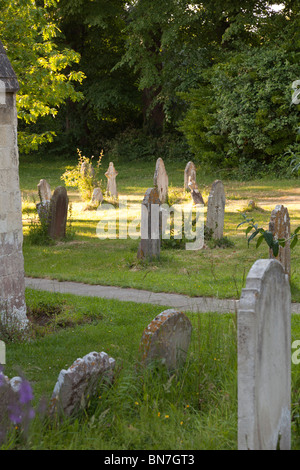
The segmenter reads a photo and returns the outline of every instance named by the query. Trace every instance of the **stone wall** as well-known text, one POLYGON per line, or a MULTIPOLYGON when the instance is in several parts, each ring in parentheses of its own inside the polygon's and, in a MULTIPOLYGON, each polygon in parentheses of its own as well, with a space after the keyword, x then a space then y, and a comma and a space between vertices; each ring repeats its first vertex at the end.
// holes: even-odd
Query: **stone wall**
POLYGON ((4 47, 0 40, 0 81, 2 85, 2 89, 0 104, 0 313, 2 322, 11 323, 22 328, 27 324, 25 297, 24 264, 22 248, 23 239, 22 224, 21 197, 19 182, 19 160, 17 140, 17 126, 16 93, 19 88, 16 77, 7 57, 4 47))

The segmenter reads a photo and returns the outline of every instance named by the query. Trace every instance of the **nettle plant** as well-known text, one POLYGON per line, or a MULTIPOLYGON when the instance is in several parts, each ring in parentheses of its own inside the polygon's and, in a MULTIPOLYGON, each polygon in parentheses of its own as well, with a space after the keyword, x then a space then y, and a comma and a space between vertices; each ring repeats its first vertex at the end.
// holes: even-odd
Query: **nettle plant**
POLYGON ((90 158, 83 156, 80 150, 78 148, 78 162, 75 168, 71 169, 67 169, 61 178, 65 183, 67 187, 74 187, 78 188, 81 196, 84 201, 88 201, 91 199, 93 191, 96 186, 101 187, 102 181, 98 181, 98 175, 103 155, 103 150, 100 154, 96 166, 96 170, 93 166, 93 156, 90 158))
POLYGON ((288 239, 283 238, 279 239, 270 231, 258 226, 258 225, 253 218, 248 218, 245 212, 242 216, 244 220, 238 224, 237 228, 245 224, 248 225, 245 231, 246 237, 249 235, 248 239, 248 247, 252 240, 258 236, 256 243, 256 249, 263 243, 261 242, 266 242, 269 248, 272 250, 274 257, 278 257, 277 256, 279 252, 279 246, 284 247, 289 240, 290 242, 290 248, 292 249, 297 245, 300 229, 299 225, 288 239))

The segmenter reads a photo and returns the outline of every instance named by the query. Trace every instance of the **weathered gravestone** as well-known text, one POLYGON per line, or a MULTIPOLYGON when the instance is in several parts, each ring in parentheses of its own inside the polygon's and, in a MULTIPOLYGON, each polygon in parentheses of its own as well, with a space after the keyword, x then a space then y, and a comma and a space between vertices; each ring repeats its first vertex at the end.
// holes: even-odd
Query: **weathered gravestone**
POLYGON ((107 178, 107 192, 110 196, 115 197, 119 196, 118 195, 116 181, 116 177, 118 174, 118 173, 115 168, 113 162, 110 162, 109 165, 108 169, 105 174, 105 175, 107 178))
POLYGON ((208 198, 207 207, 207 218, 206 227, 211 231, 213 239, 221 239, 223 236, 224 223, 225 201, 226 201, 224 187, 222 181, 216 180, 213 184, 208 198))
POLYGON ((291 421, 290 409, 291 403, 291 297, 288 277, 284 272, 282 264, 276 260, 261 259, 255 262, 247 277, 246 286, 242 291, 237 314, 238 328, 238 449, 243 450, 286 450, 290 448, 291 421))
POLYGON ((58 413, 62 413, 69 416, 80 408, 86 406, 88 397, 91 398, 96 391, 98 386, 104 381, 111 384, 113 379, 115 364, 115 360, 104 352, 91 352, 82 358, 78 358, 67 370, 61 370, 56 384, 53 391, 50 406, 50 414, 58 413))
MULTIPOLYGON (((290 235, 290 219, 288 209, 282 205, 276 205, 275 209, 272 211, 269 224, 269 231, 278 239, 289 239, 290 235)), ((291 271, 291 265, 290 240, 286 241, 284 248, 280 245, 278 254, 276 258, 281 262, 284 268, 285 273, 290 277, 291 271)), ((269 258, 275 258, 272 250, 269 250, 269 258)))
POLYGON ((167 202, 168 198, 168 177, 163 160, 161 159, 163 158, 158 158, 156 164, 156 166, 154 176, 154 185, 158 190, 159 198, 161 203, 163 204, 167 202))
POLYGON ((80 172, 84 178, 85 177, 92 178, 92 180, 95 176, 95 171, 91 163, 86 162, 88 161, 83 161, 81 165, 80 172))
POLYGON ((64 238, 66 234, 66 228, 68 212, 68 206, 69 200, 67 194, 66 188, 62 186, 58 186, 55 190, 51 199, 50 203, 48 219, 48 233, 51 239, 57 239, 64 238))
POLYGON ((193 162, 191 161, 189 161, 186 166, 185 168, 184 175, 184 189, 186 190, 190 189, 189 186, 189 182, 196 183, 196 168, 193 162))
POLYGON ((190 188, 193 201, 195 205, 199 204, 203 204, 204 206, 204 201, 202 196, 198 188, 198 186, 194 180, 190 179, 189 182, 188 187, 190 188))
POLYGON ((44 179, 41 179, 38 185, 37 185, 40 202, 36 204, 37 211, 41 222, 43 224, 48 224, 49 212, 51 196, 52 196, 50 184, 44 179))
POLYGON ((38 185, 37 186, 40 199, 41 203, 45 203, 50 202, 52 194, 50 184, 45 179, 41 179, 38 185))
POLYGON ((1 88, 0 111, 0 318, 3 323, 12 325, 18 330, 24 330, 28 323, 26 312, 25 294, 24 263, 22 248, 23 241, 21 199, 19 184, 19 160, 17 138, 17 123, 16 94, 19 89, 18 81, 7 56, 4 48, 0 40, 0 78, 1 88))
POLYGON ((142 356, 142 363, 149 364, 152 362, 157 362, 165 365, 169 371, 174 370, 184 365, 191 338, 192 328, 190 320, 181 312, 172 309, 168 309, 159 314, 147 327, 143 333, 140 345, 140 349, 142 356))
POLYGON ((146 192, 141 205, 141 239, 138 250, 137 257, 140 259, 149 259, 149 260, 160 257, 161 237, 161 224, 160 201, 157 188, 149 188, 146 192))
POLYGON ((97 187, 95 188, 94 188, 92 196, 90 203, 93 204, 98 204, 102 203, 103 199, 103 194, 101 190, 101 188, 97 187))

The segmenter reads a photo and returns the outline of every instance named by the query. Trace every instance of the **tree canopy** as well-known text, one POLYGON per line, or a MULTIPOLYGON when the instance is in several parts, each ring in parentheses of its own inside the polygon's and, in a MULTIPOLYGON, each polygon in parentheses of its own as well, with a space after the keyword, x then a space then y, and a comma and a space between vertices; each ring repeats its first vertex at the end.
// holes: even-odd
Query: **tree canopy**
POLYGON ((297 151, 298 107, 290 107, 291 86, 293 81, 300 78, 299 51, 300 39, 299 24, 300 0, 288 0, 281 2, 281 10, 272 8, 273 2, 265 0, 228 1, 206 0, 201 2, 178 0, 36 0, 21 0, 17 2, 1 0, 0 37, 20 81, 21 89, 18 95, 19 143, 22 152, 34 150, 46 142, 53 141, 51 148, 71 153, 79 147, 90 152, 99 151, 120 134, 138 142, 134 129, 148 138, 159 139, 171 134, 187 143, 196 160, 219 168, 254 167, 258 161, 262 165, 272 165, 288 151, 297 151))

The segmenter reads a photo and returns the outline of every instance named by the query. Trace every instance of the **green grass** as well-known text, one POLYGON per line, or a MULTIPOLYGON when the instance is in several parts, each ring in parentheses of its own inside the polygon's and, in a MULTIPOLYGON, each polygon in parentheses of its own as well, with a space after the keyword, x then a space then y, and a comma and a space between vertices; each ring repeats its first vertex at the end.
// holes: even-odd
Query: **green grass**
MULTIPOLYGON (((139 347, 143 330, 157 314, 163 311, 163 307, 39 291, 26 289, 26 300, 28 309, 36 314, 36 319, 43 320, 43 310, 47 306, 49 311, 57 310, 46 328, 34 328, 32 340, 24 343, 16 342, 8 343, 5 372, 11 378, 21 370, 34 389, 34 406, 37 410, 41 400, 49 401, 60 370, 68 368, 76 359, 92 351, 105 351, 116 360, 116 378, 113 385, 100 387, 97 394, 89 401, 85 410, 59 422, 44 418, 38 413, 32 422, 26 439, 20 440, 14 432, 2 449, 65 450, 198 450, 237 449, 237 361, 236 320, 234 315, 213 313, 202 314, 186 312, 193 326, 191 342, 185 366, 173 373, 169 373, 163 368, 141 367, 139 347)), ((300 389, 300 365, 292 364, 292 449, 300 449, 299 393, 300 389)), ((296 314, 292 318, 292 341, 300 338, 300 317, 296 314)))
MULTIPOLYGON (((72 226, 76 233, 75 238, 67 243, 59 243, 54 246, 35 246, 28 243, 28 229, 34 204, 29 202, 31 197, 37 197, 36 185, 41 177, 48 179, 52 187, 62 183, 59 179, 69 161, 37 163, 24 163, 20 162, 20 182, 24 197, 24 254, 26 275, 36 277, 47 277, 60 280, 78 281, 86 283, 141 288, 153 291, 175 292, 193 296, 213 296, 223 298, 239 298, 247 273, 256 259, 268 257, 268 249, 264 243, 257 251, 253 243, 248 249, 244 228, 235 229, 242 220, 241 215, 252 198, 257 204, 259 208, 248 213, 263 227, 267 229, 272 209, 285 198, 292 222, 292 231, 300 222, 300 206, 295 204, 292 199, 299 194, 298 180, 263 180, 244 182, 224 181, 227 199, 224 234, 235 246, 224 248, 206 248, 200 251, 192 251, 173 249, 162 249, 160 261, 150 263, 137 261, 138 240, 100 240, 95 233, 100 217, 98 211, 83 211, 84 206, 76 192, 69 191, 73 214, 72 219, 72 226)), ((128 197, 130 203, 139 205, 147 188, 153 185, 154 162, 137 162, 133 168, 128 165, 120 164, 117 169, 119 173, 117 179, 119 195, 128 197)), ((168 171, 172 202, 176 200, 176 196, 182 196, 183 174, 185 163, 181 165, 177 162, 165 165, 168 171)), ((300 277, 299 266, 300 244, 292 251, 291 274, 292 301, 300 301, 300 277)), ((201 174, 201 169, 198 169, 198 184, 205 200, 208 196, 213 177, 201 174)), ((109 165, 104 158, 103 170, 109 165)))

